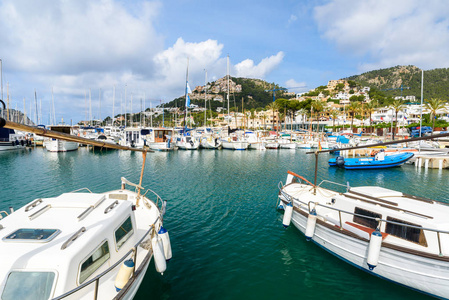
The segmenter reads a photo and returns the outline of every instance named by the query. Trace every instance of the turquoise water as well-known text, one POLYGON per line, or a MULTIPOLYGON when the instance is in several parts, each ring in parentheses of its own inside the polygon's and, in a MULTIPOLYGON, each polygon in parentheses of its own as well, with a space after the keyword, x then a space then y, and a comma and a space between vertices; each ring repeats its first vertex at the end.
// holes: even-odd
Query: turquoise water
MULTIPOLYGON (((155 272, 153 263, 150 267, 135 299, 384 299, 429 299, 429 297, 372 276, 341 261, 314 244, 306 241, 303 235, 293 227, 282 229, 282 214, 275 209, 279 181, 285 181, 288 169, 313 181, 314 171, 314 156, 299 150, 245 151, 201 151, 158 152, 148 154, 143 186, 150 187, 168 202, 164 225, 168 229, 172 244, 173 258, 163 276, 155 272)), ((91 153, 85 147, 70 153, 49 153, 40 148, 31 150, 0 153, 0 169, 3 176, 0 210, 7 210, 10 205, 17 209, 37 197, 48 197, 88 186, 93 192, 102 192, 119 188, 121 175, 133 182, 139 182, 142 158, 140 153, 114 151, 91 153)), ((411 164, 398 168, 382 170, 353 171, 327 167, 328 154, 320 155, 318 177, 345 184, 348 180, 352 186, 375 184, 407 193, 449 202, 447 183, 447 170, 432 170, 416 169, 411 164)))

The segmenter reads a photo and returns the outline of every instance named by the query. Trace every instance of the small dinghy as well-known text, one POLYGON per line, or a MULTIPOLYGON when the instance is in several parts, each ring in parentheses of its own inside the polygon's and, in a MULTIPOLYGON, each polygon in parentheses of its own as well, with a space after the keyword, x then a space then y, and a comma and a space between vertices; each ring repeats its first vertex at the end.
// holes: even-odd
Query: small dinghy
POLYGON ((341 156, 336 157, 338 158, 333 158, 328 161, 329 166, 336 166, 341 168, 350 169, 370 169, 387 168, 399 166, 403 164, 414 156, 414 154, 409 152, 401 153, 390 155, 385 156, 383 149, 373 157, 353 158, 344 158, 341 156))

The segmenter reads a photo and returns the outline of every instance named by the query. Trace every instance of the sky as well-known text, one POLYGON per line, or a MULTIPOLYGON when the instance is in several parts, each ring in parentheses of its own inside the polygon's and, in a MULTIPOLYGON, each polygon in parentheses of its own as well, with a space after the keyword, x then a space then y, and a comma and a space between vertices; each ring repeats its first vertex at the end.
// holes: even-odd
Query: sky
POLYGON ((91 116, 97 119, 126 112, 139 112, 142 107, 152 107, 184 95, 188 65, 188 84, 193 88, 208 82, 224 77, 227 72, 226 62, 229 55, 231 76, 263 79, 290 89, 294 92, 304 92, 333 80, 359 74, 368 71, 400 65, 414 65, 424 70, 449 67, 449 6, 445 0, 295 0, 251 0, 239 1, 173 0, 151 1, 101 0, 0 0, 0 51, 3 99, 10 98, 10 107, 25 111, 35 121, 36 96, 41 123, 57 122, 76 123, 91 116))

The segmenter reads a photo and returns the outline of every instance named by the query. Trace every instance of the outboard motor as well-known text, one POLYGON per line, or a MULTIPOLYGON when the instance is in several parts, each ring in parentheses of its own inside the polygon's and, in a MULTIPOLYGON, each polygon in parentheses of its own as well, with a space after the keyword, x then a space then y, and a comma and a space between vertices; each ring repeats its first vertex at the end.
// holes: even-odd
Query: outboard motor
POLYGON ((343 156, 338 156, 336 159, 336 163, 337 167, 343 168, 345 163, 344 158, 343 156))

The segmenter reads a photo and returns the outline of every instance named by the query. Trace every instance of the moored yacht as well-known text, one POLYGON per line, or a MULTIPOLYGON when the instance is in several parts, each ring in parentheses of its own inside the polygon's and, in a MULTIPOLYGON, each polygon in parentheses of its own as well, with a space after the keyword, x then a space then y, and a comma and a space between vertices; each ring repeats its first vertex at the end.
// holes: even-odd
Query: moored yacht
POLYGON ((358 268, 378 277, 391 281, 438 298, 449 299, 449 226, 447 219, 449 208, 448 203, 410 195, 397 191, 378 186, 365 186, 355 187, 324 180, 318 185, 316 176, 313 184, 302 176, 289 171, 285 184, 279 183, 279 207, 285 210, 283 220, 284 227, 288 227, 291 223, 304 234, 306 240, 312 241, 332 254, 358 268))
MULTIPOLYGON (((79 143, 72 141, 63 140, 52 138, 45 138, 43 144, 47 151, 52 152, 65 152, 70 151, 77 150, 79 146, 79 143)), ((68 125, 53 125, 47 127, 49 130, 58 132, 66 134, 73 134, 72 127, 68 125)))

